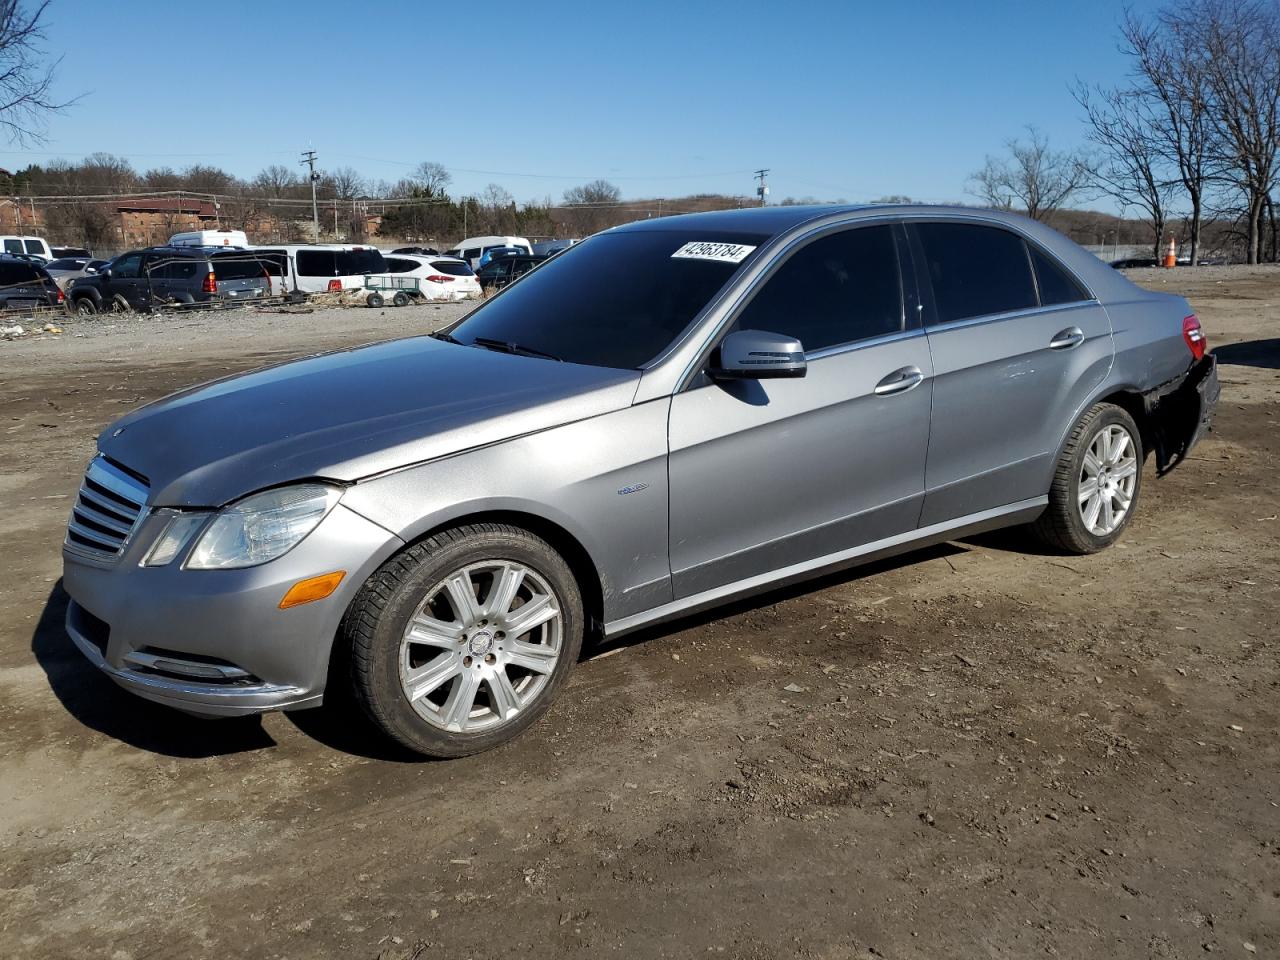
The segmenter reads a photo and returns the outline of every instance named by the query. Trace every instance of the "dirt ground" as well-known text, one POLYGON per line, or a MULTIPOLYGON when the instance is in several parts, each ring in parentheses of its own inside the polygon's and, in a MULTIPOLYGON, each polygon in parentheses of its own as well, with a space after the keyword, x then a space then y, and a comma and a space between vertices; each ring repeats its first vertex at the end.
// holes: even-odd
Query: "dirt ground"
POLYGON ((118 414, 184 385, 284 358, 432 328, 459 308, 360 309, 295 315, 227 313, 69 325, 62 336, 0 343, 0 547, 7 562, 0 597, 0 956, 53 958, 242 957, 466 958, 634 957, 843 958, 1271 956, 1280 956, 1280 489, 1280 270, 1205 269, 1138 273, 1139 281, 1190 296, 1222 361, 1223 394, 1215 432, 1167 479, 1147 473, 1140 513, 1119 547, 1089 559, 1047 555, 1013 532, 946 545, 632 637, 579 665, 563 701, 517 743, 474 759, 432 764, 396 752, 362 726, 318 711, 238 721, 197 721, 130 697, 94 671, 64 637, 59 547, 65 518, 96 433, 118 414))

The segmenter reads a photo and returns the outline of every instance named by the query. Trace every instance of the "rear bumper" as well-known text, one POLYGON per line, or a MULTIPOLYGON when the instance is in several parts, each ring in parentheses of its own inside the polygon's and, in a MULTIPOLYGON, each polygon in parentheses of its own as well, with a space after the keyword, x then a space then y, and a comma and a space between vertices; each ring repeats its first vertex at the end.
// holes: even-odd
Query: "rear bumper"
POLYGON ((1210 429, 1220 394, 1215 357, 1211 352, 1197 362, 1182 376, 1143 395, 1149 417, 1158 473, 1162 475, 1180 464, 1210 429))

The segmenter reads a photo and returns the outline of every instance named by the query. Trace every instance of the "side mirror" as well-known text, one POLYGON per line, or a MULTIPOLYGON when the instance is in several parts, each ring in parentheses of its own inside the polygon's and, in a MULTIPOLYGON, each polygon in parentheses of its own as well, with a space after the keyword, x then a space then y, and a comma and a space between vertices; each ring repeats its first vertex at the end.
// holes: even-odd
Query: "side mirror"
POLYGON ((802 344, 795 338, 765 331, 741 330, 728 334, 719 346, 719 361, 708 371, 713 379, 764 379, 805 377, 807 365, 802 344))

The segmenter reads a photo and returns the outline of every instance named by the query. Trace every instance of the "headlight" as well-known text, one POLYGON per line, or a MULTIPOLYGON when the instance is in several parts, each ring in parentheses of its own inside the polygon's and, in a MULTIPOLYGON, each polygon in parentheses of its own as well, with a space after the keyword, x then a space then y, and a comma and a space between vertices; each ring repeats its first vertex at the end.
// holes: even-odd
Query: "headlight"
POLYGON ((186 564, 188 569, 222 569, 247 567, 262 564, 282 556, 304 539, 336 504, 341 495, 340 489, 319 484, 300 484, 267 491, 250 496, 221 510, 199 538, 186 564))

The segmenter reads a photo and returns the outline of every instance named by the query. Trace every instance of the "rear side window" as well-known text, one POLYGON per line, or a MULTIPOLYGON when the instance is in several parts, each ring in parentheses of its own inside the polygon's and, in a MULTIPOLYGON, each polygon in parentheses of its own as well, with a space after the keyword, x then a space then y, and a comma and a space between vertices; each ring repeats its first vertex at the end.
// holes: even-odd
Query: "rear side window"
POLYGON ((1031 246, 1030 251, 1037 282, 1041 304, 1046 306, 1079 302, 1090 299, 1089 295, 1073 277, 1036 247, 1031 246))
POLYGON ((433 261, 431 265, 433 269, 440 273, 452 276, 460 276, 465 277, 474 275, 474 273, 469 265, 464 263, 448 261, 433 261))
POLYGON ((373 249, 363 249, 350 251, 337 251, 335 255, 337 274, 347 276, 386 273, 386 263, 380 251, 373 249))
POLYGON ((26 253, 34 254, 43 256, 45 252, 43 244, 37 240, 25 240, 26 253))
POLYGON ((872 226, 843 231, 815 240, 792 255, 766 282, 739 317, 736 328, 767 331, 797 338, 807 352, 903 330, 902 288, 892 226, 872 226))
POLYGON ((21 240, 17 239, 4 239, 4 251, 8 253, 21 254, 24 252, 21 240))
POLYGON ((23 262, 0 262, 0 286, 27 285, 38 283, 42 280, 40 273, 32 264, 23 262))
POLYGON ((152 279, 181 280, 190 280, 196 277, 198 266, 196 260, 186 257, 167 257, 154 260, 149 263, 149 271, 152 279))
POLYGON ((331 277, 336 276, 335 265, 335 251, 329 250, 299 250, 296 255, 296 267, 298 275, 308 277, 331 277))
POLYGON ((420 264, 416 261, 403 258, 393 257, 385 257, 386 270, 391 273, 403 273, 410 272, 417 268, 420 264))
POLYGON ((480 248, 474 248, 463 251, 462 255, 463 259, 470 260, 477 259, 481 254, 480 248))
POLYGON ((934 294, 938 323, 948 323, 975 317, 1034 308, 1038 303, 1026 246, 1021 237, 1002 229, 969 223, 921 223, 914 226, 923 248, 925 263, 934 294))

